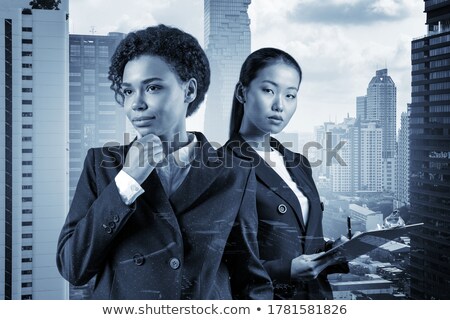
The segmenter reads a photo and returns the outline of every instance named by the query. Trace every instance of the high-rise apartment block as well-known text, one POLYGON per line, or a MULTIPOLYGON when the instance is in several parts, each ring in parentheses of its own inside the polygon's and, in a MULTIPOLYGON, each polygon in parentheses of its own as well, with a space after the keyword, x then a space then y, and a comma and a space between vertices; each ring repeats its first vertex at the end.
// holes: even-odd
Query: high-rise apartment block
POLYGON ((383 191, 382 184, 383 183, 382 178, 382 152, 383 148, 382 137, 382 128, 375 122, 363 122, 359 124, 359 152, 360 161, 359 159, 360 166, 359 177, 360 181, 359 186, 359 190, 363 192, 378 193, 383 191))
POLYGON ((207 94, 205 116, 204 130, 209 140, 216 143, 223 144, 228 138, 229 119, 230 119, 232 99, 235 86, 239 78, 240 68, 246 57, 250 54, 251 50, 250 20, 247 13, 247 9, 251 2, 250 0, 204 0, 204 32, 206 53, 209 59, 211 68, 211 85, 207 94))
POLYGON ((0 187, 0 299, 60 299, 67 298, 67 284, 58 273, 55 261, 57 240, 68 209, 68 122, 69 118, 68 107, 68 0, 62 1, 58 10, 30 9, 29 0, 3 0, 1 4, 0 19, 0 187))
POLYGON ((410 156, 410 182, 409 189, 410 211, 413 220, 424 222, 423 228, 411 234, 411 297, 418 299, 450 299, 450 111, 450 0, 429 0, 425 2, 426 23, 429 33, 424 37, 412 41, 412 101, 409 112, 410 156))
POLYGON ((377 122, 359 120, 359 118, 346 118, 343 123, 337 124, 327 123, 316 129, 317 138, 323 138, 318 142, 325 147, 321 149, 322 155, 321 176, 330 178, 333 192, 352 194, 363 193, 378 193, 383 191, 382 186, 382 129, 377 122), (333 150, 337 151, 337 157, 330 162, 330 155, 333 150), (330 167, 329 172, 324 168, 330 167))

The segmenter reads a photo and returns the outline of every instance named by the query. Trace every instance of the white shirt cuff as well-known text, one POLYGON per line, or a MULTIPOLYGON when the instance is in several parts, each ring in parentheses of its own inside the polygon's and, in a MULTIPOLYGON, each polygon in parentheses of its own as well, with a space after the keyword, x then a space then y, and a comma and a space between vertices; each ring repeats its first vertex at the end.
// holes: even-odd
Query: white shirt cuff
POLYGON ((136 200, 138 196, 144 193, 144 189, 140 185, 138 182, 125 172, 126 171, 121 170, 115 178, 115 182, 118 189, 120 195, 123 201, 126 205, 130 205, 136 200))

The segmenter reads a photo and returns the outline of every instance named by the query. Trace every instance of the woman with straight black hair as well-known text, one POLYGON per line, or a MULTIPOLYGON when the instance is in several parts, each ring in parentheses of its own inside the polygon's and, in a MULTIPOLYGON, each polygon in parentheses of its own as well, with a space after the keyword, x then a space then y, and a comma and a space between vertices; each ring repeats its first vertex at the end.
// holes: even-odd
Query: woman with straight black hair
POLYGON ((288 123, 296 110, 299 87, 302 79, 302 70, 294 58, 284 51, 273 48, 262 48, 250 54, 243 64, 234 94, 230 127, 230 139, 224 147, 243 160, 250 161, 256 169, 257 184, 256 197, 259 223, 258 238, 260 257, 273 282, 275 299, 332 299, 332 292, 326 277, 329 272, 348 272, 347 264, 340 260, 320 257, 320 253, 332 247, 333 243, 324 241, 322 226, 323 205, 312 177, 311 167, 307 158, 286 148, 277 140, 270 136, 282 131, 288 123))

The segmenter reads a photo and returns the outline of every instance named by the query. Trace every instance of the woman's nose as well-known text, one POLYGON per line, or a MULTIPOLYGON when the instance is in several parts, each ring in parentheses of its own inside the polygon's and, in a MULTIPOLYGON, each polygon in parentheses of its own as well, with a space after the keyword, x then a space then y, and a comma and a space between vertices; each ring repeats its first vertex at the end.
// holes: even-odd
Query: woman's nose
POLYGON ((148 107, 145 102, 142 95, 140 94, 138 94, 134 100, 132 104, 132 109, 135 110, 146 110, 148 107))
POLYGON ((272 109, 275 111, 282 112, 284 108, 283 100, 281 95, 277 95, 273 103, 272 109))

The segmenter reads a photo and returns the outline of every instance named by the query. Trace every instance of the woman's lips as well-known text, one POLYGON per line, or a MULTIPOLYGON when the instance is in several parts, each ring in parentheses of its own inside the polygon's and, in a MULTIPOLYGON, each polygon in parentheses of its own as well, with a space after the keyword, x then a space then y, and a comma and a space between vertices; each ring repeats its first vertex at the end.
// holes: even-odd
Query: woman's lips
POLYGON ((134 124, 139 127, 143 126, 147 126, 151 124, 155 119, 155 117, 147 116, 143 117, 139 117, 135 118, 132 120, 133 124, 134 124))

